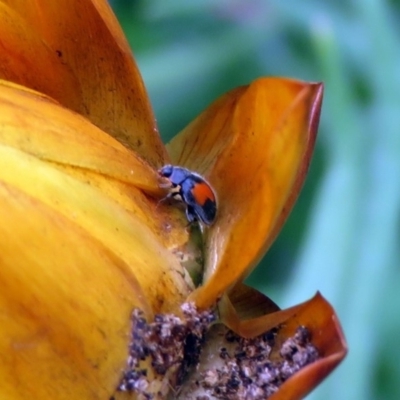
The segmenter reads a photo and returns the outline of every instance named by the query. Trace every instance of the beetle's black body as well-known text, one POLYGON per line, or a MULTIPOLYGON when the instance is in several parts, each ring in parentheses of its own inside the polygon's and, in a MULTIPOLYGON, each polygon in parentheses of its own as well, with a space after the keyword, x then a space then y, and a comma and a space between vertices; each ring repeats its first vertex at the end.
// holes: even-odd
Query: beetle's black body
POLYGON ((169 180, 170 188, 173 189, 178 189, 175 191, 171 191, 168 197, 178 197, 186 204, 186 215, 189 222, 200 221, 206 225, 210 225, 215 221, 217 210, 217 205, 215 192, 207 181, 200 175, 185 168, 170 165, 166 165, 159 170, 160 176, 169 180))

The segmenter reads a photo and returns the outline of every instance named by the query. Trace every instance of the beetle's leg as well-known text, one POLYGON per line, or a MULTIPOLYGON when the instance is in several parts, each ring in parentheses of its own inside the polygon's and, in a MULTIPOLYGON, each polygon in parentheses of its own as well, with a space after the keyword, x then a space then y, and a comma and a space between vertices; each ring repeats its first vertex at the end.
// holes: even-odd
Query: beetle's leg
POLYGON ((182 201, 182 197, 179 189, 176 185, 172 187, 177 190, 173 191, 170 191, 166 196, 159 200, 157 205, 172 198, 176 200, 182 201))
POLYGON ((160 188, 167 189, 173 188, 174 186, 170 181, 167 181, 159 183, 159 185, 158 185, 160 188))
POLYGON ((188 226, 197 221, 198 219, 194 209, 192 206, 188 205, 186 209, 186 216, 187 218, 189 223, 188 226))

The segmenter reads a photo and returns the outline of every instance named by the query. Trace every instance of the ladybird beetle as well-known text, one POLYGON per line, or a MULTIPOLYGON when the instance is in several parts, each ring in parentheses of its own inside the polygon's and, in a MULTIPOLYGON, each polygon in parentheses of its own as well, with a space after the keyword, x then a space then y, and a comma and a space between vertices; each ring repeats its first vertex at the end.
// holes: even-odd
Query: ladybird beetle
POLYGON ((180 199, 186 206, 186 215, 189 222, 199 221, 207 225, 211 225, 216 218, 217 208, 216 194, 208 182, 200 175, 185 168, 171 165, 165 165, 158 171, 160 176, 168 180, 168 186, 171 190, 166 198, 172 197, 180 199))

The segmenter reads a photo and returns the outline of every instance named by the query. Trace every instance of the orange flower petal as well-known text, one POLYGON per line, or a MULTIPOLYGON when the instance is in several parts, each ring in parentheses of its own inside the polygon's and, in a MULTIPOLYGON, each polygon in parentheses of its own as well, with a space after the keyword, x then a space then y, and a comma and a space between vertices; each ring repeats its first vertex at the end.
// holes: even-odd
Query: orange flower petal
POLYGON ((305 367, 286 381, 276 393, 269 398, 269 400, 298 400, 302 399, 310 392, 343 360, 347 353, 347 345, 337 316, 331 305, 318 293, 315 297, 299 306, 292 308, 293 312, 292 316, 285 322, 280 332, 283 339, 293 334, 299 325, 304 325, 309 329, 312 338, 312 342, 320 352, 321 358, 313 363, 305 367))
MULTIPOLYGON (((212 396, 214 385, 218 388, 219 383, 223 391, 227 380, 217 380, 221 376, 215 371, 226 371, 230 369, 231 363, 235 363, 234 348, 229 349, 233 342, 226 340, 226 329, 223 324, 231 325, 233 313, 239 322, 233 330, 244 338, 253 338, 267 332, 272 328, 277 328, 274 337, 274 345, 269 357, 272 362, 283 359, 279 352, 284 342, 290 337, 294 336, 299 327, 304 326, 310 334, 311 343, 318 351, 320 358, 301 369, 285 381, 275 393, 267 398, 274 400, 299 400, 303 398, 329 374, 343 359, 347 352, 346 342, 336 315, 332 307, 319 293, 308 301, 297 306, 282 311, 272 312, 266 315, 250 319, 242 319, 243 314, 251 314, 260 312, 260 299, 268 311, 277 308, 271 301, 260 294, 256 295, 252 289, 239 287, 238 293, 234 294, 228 314, 224 313, 229 300, 223 300, 222 324, 217 324, 211 328, 208 334, 206 343, 201 354, 199 365, 187 379, 183 387, 183 392, 179 398, 187 398, 191 396, 212 396), (218 357, 223 347, 231 357, 218 357), (208 384, 194 384, 193 382, 208 380, 208 384), (236 311, 233 306, 239 305, 240 316, 236 311), (242 309, 245 302, 247 310, 242 309)), ((259 371, 246 362, 248 354, 244 353, 240 357, 239 369, 243 366, 243 372, 250 372, 255 379, 259 371)), ((240 377, 237 386, 238 391, 247 385, 240 382, 240 377)))
POLYGON ((44 93, 55 99, 65 106, 87 117, 96 125, 139 154, 155 167, 165 163, 166 155, 140 74, 135 64, 128 44, 107 2, 102 0, 39 0, 33 2, 21 0, 1 0, 0 5, 0 78, 12 81, 44 93))
POLYGON ((250 271, 273 241, 292 207, 304 180, 314 144, 322 98, 322 85, 277 78, 265 78, 257 80, 248 86, 236 89, 224 96, 213 104, 170 143, 169 149, 174 162, 204 174, 216 190, 219 200, 219 210, 216 223, 207 234, 205 284, 190 297, 201 307, 208 307, 230 286, 250 271))

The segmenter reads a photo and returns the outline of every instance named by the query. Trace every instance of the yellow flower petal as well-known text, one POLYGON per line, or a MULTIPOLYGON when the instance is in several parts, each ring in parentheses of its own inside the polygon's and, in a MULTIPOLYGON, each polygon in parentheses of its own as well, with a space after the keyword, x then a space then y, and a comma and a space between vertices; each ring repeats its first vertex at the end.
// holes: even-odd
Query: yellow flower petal
POLYGON ((96 125, 139 154, 155 167, 165 163, 166 153, 159 136, 149 101, 140 74, 134 61, 128 44, 107 2, 102 0, 40 0, 36 1, 0 0, 0 78, 15 82, 47 94, 65 106, 87 117, 96 125))
POLYGON ((149 199, 135 186, 137 181, 150 183, 153 178, 149 168, 135 160, 134 155, 80 116, 56 105, 39 95, 0 85, 0 105, 3 111, 0 115, 0 181, 12 186, 71 220, 99 241, 123 261, 121 265, 130 267, 123 273, 135 276, 155 312, 177 307, 188 292, 188 287, 183 277, 182 269, 177 260, 166 248, 170 240, 167 229, 161 228, 167 221, 155 218, 156 208, 155 201, 149 199), (90 154, 89 161, 94 160, 93 166, 86 162, 85 169, 79 164, 79 159, 73 156, 74 146, 80 155, 85 148, 90 154), (101 156, 110 162, 108 166, 97 170, 101 156), (115 160, 126 161, 127 174, 122 173, 123 164, 115 160), (138 172, 143 172, 143 176, 129 173, 132 166, 138 172), (112 176, 102 177, 104 169, 112 176), (59 144, 58 151, 63 156, 57 157, 57 143, 59 144), (126 180, 122 186, 118 178, 126 180))
POLYGON ((296 198, 305 176, 315 138, 322 97, 322 85, 277 78, 258 79, 249 86, 236 89, 219 99, 212 105, 170 143, 169 148, 174 163, 184 166, 204 174, 215 188, 219 201, 219 210, 216 223, 210 230, 207 239, 207 252, 205 284, 190 297, 201 307, 208 307, 230 286, 250 271, 268 248, 282 225, 296 198))
MULTIPOLYGON (((2 329, 0 339, 2 395, 9 399, 39 398, 44 399, 88 399, 109 398, 117 387, 125 364, 129 340, 130 314, 137 306, 151 319, 154 313, 175 310, 189 294, 190 286, 178 259, 168 251, 168 244, 182 233, 172 227, 176 220, 157 209, 157 201, 144 194, 143 189, 158 194, 157 173, 133 153, 78 114, 64 108, 40 93, 2 82, 0 86, 0 215, 2 222, 0 229, 0 280, 1 284, 0 299, 2 329)), ((150 379, 153 371, 148 367, 150 379)))
POLYGON ((146 299, 135 277, 121 259, 73 221, 9 184, 0 181, 0 234, 2 238, 0 242, 0 273, 1 289, 0 294, 1 322, 0 351, 2 359, 0 366, 1 394, 3 399, 88 399, 109 398, 120 378, 122 364, 126 351, 130 311, 136 306, 149 311, 146 299))
POLYGON ((17 130, 22 127, 29 131, 29 135, 18 135, 9 128, 2 129, 0 139, 3 143, 20 149, 41 159, 85 170, 94 171, 106 176, 129 184, 158 195, 162 193, 158 188, 158 180, 157 173, 139 158, 137 154, 132 152, 97 128, 84 118, 59 106, 55 101, 39 93, 28 90, 23 87, 0 80, 0 99, 3 111, 1 117, 4 125, 17 130))

